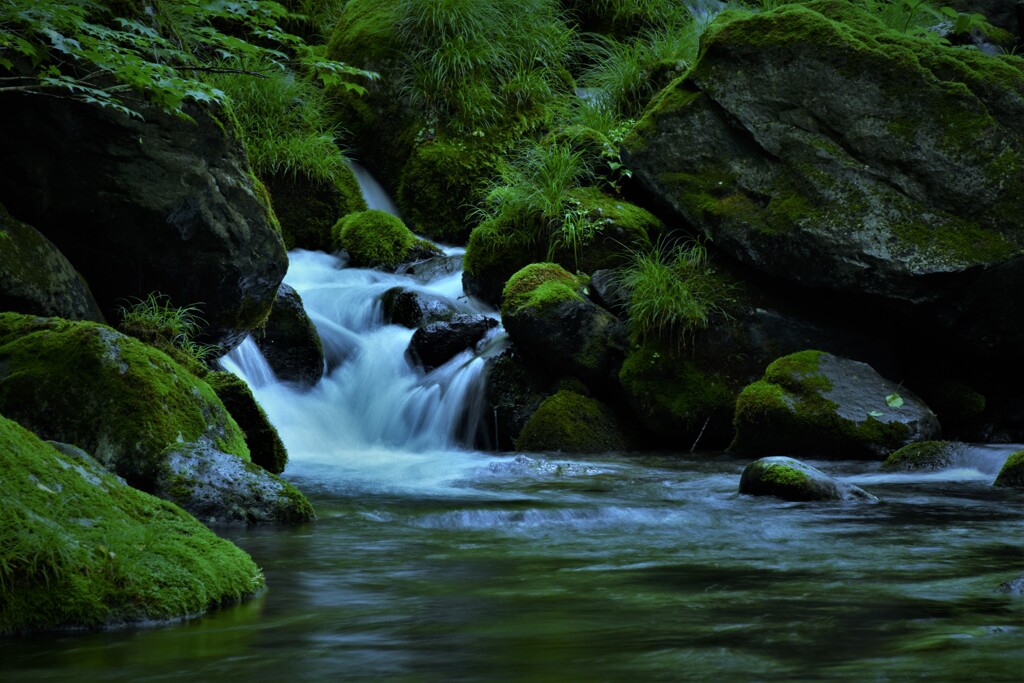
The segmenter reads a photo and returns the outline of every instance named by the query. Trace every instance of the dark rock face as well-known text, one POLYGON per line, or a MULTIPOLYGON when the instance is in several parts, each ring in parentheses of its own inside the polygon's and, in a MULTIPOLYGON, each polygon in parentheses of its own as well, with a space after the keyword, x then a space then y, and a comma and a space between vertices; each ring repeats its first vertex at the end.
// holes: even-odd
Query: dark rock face
POLYGON ((724 13, 704 38, 701 60, 688 77, 669 86, 652 105, 627 144, 630 164, 644 187, 669 209, 713 239, 714 246, 761 272, 804 285, 866 296, 960 341, 979 354, 1005 354, 1024 343, 1024 296, 1008 302, 1008 293, 1024 291, 1024 128, 1024 75, 1018 61, 902 39, 846 3, 824 0, 756 14, 724 13), (829 18, 843 17, 847 29, 829 18))
POLYGON ((837 481, 819 470, 792 458, 780 456, 760 458, 746 466, 741 476, 739 493, 757 496, 773 496, 792 501, 814 501, 847 500, 877 501, 877 498, 857 486, 837 481))
POLYGON ((522 359, 514 349, 508 349, 499 356, 489 361, 487 367, 487 386, 486 395, 492 419, 484 420, 484 426, 492 430, 491 441, 498 450, 508 451, 514 449, 515 441, 525 425, 544 399, 552 393, 552 378, 549 373, 540 372, 522 359))
POLYGON ((266 316, 288 264, 281 236, 271 228, 265 208, 257 198, 243 149, 215 114, 196 109, 190 111, 196 123, 176 119, 146 108, 144 122, 104 109, 41 96, 9 99, 0 110, 0 127, 19 134, 0 137, 0 155, 5 161, 0 199, 16 217, 29 222, 55 243, 86 280, 104 313, 111 316, 121 304, 155 291, 167 295, 175 306, 198 306, 205 324, 202 341, 230 349, 266 316))
POLYGON ((427 371, 440 366, 462 351, 472 348, 484 338, 490 330, 497 327, 498 323, 495 319, 480 315, 457 314, 449 320, 432 323, 416 331, 407 350, 407 355, 427 371))
POLYGON ((251 461, 255 464, 274 474, 281 474, 287 463, 287 451, 278 433, 244 381, 232 373, 226 372, 210 372, 205 379, 244 433, 245 441, 250 453, 251 461))
POLYGON ((804 351, 781 358, 768 366, 763 379, 745 388, 737 400, 735 421, 736 435, 732 448, 743 453, 766 454, 784 452, 830 458, 851 458, 882 459, 897 449, 913 442, 938 439, 941 429, 934 413, 919 399, 907 390, 882 377, 867 364, 816 351, 804 351))
POLYGON ((52 243, 32 227, 15 219, 0 204, 0 310, 46 316, 54 316, 74 320, 105 321, 83 278, 52 243))
POLYGON ((312 386, 321 379, 324 369, 324 350, 317 330, 305 311, 300 297, 294 289, 286 284, 282 284, 264 325, 253 332, 254 340, 278 379, 304 386, 312 386))
POLYGON ((410 328, 417 328, 433 323, 451 319, 456 313, 454 305, 444 297, 405 289, 401 287, 396 287, 386 291, 381 299, 385 323, 397 324, 410 328))
POLYGON ((346 168, 331 182, 316 181, 302 174, 296 175, 277 174, 263 178, 273 200, 273 206, 280 223, 284 240, 288 249, 300 248, 313 250, 330 251, 332 246, 331 229, 338 219, 353 212, 366 210, 367 206, 352 171, 346 168))
POLYGON ((429 258, 408 264, 403 264, 396 269, 396 273, 409 275, 424 283, 430 282, 444 276, 451 276, 461 272, 464 258, 460 255, 446 255, 429 258))

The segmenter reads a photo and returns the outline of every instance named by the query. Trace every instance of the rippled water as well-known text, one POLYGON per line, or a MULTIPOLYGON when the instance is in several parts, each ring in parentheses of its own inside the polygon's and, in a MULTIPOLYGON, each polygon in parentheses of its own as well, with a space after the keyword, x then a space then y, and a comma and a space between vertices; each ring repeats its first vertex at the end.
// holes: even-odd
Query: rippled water
POLYGON ((348 269, 334 256, 294 253, 288 281, 300 292, 328 347, 329 371, 324 381, 309 392, 278 384, 251 345, 232 357, 232 368, 247 378, 281 432, 292 456, 285 476, 309 494, 321 518, 297 528, 264 527, 219 529, 263 566, 270 590, 258 598, 188 622, 99 633, 53 634, 0 641, 0 680, 7 681, 620 681, 1023 681, 1024 677, 1024 598, 997 591, 1000 584, 1024 573, 1024 494, 990 486, 1010 448, 972 448, 946 472, 888 475, 872 462, 809 462, 880 497, 880 503, 790 503, 736 493, 744 461, 720 454, 591 457, 499 456, 460 449, 467 407, 479 399, 483 360, 469 351, 429 374, 414 369, 403 356, 412 331, 382 324, 377 296, 396 283, 448 297, 465 311, 479 310, 452 277, 426 285, 405 277, 348 269))

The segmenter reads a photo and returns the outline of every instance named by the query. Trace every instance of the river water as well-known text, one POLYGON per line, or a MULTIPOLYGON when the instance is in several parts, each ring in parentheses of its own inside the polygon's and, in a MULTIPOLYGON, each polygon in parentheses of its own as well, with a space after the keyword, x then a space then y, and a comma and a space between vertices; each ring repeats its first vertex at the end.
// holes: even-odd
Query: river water
MULTIPOLYGON (((1011 447, 974 447, 950 470, 927 474, 883 474, 875 462, 809 462, 878 496, 880 503, 792 503, 736 493, 744 461, 721 453, 580 456, 480 453, 464 447, 479 415, 485 361, 470 351, 426 375, 403 356, 413 331, 382 323, 379 296, 393 285, 444 296, 463 312, 486 311, 463 295, 457 273, 426 283, 411 277, 346 268, 343 260, 321 253, 293 252, 287 280, 300 293, 325 342, 329 368, 322 383, 304 392, 277 382, 250 342, 231 355, 227 366, 248 380, 290 450, 285 476, 311 497, 320 519, 302 526, 217 529, 250 553, 266 573, 269 590, 258 598, 179 623, 96 633, 55 634, 0 641, 0 679, 7 681, 496 681, 1023 681, 1024 677, 1024 598, 998 591, 1000 584, 1024 574, 1024 510, 1022 493, 990 486, 1011 447)), ((501 349, 500 333, 481 355, 501 349)))

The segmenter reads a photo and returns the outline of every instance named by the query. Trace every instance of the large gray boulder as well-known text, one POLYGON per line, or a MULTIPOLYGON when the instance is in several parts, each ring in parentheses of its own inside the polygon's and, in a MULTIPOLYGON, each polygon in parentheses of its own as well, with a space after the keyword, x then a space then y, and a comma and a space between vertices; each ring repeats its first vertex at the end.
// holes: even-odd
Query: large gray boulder
POLYGON ((103 315, 91 294, 85 281, 53 243, 32 227, 14 218, 0 204, 0 310, 99 322, 104 322, 103 315))
POLYGON ((229 118, 207 110, 188 108, 194 122, 172 117, 144 106, 144 122, 108 109, 47 97, 7 98, 0 110, 0 128, 17 133, 0 136, 0 156, 6 164, 0 185, 0 199, 16 217, 31 224, 53 242, 85 278, 104 313, 113 321, 118 307, 155 291, 167 295, 175 306, 197 305, 204 320, 202 341, 230 349, 267 315, 288 263, 281 236, 270 226, 265 205, 258 199, 243 147, 231 130, 229 118))
POLYGON ((735 418, 736 434, 732 449, 749 454, 787 453, 825 458, 844 458, 883 459, 892 452, 910 443, 938 439, 941 429, 935 414, 919 399, 906 389, 881 376, 867 364, 818 351, 803 351, 775 360, 765 371, 763 379, 746 387, 737 399, 735 418))
POLYGON ((1006 355, 1024 343, 1024 297, 1005 295, 1024 290, 1024 62, 1019 57, 992 57, 973 50, 945 47, 895 34, 848 2, 819 0, 756 14, 736 10, 721 14, 704 37, 697 67, 660 93, 627 141, 628 159, 637 179, 670 210, 713 240, 714 246, 759 271, 803 285, 871 297, 939 332, 961 339, 973 351, 1006 355))

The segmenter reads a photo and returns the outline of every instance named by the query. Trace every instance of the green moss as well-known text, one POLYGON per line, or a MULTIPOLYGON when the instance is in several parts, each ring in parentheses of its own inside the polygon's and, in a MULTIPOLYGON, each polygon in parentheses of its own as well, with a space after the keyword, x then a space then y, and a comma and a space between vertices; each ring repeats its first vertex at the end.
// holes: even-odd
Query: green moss
POLYGON ((595 400, 567 390, 562 390, 544 400, 522 430, 516 442, 516 449, 529 452, 544 451, 554 451, 588 453, 623 450, 627 447, 627 441, 618 425, 616 418, 607 406, 595 400))
POLYGON ((102 325, 0 313, 0 410, 42 436, 82 447, 134 484, 143 487, 152 482, 160 463, 160 453, 170 444, 180 441, 209 443, 221 451, 250 459, 243 433, 208 384, 194 376, 162 352, 102 325))
POLYGON ((419 241, 400 219, 384 211, 372 209, 350 214, 336 223, 333 229, 334 248, 348 251, 352 265, 363 267, 376 267, 393 268, 407 260, 419 241))
POLYGON ((534 263, 523 268, 510 278, 503 291, 502 315, 506 317, 527 308, 539 307, 544 308, 568 299, 584 301, 580 292, 581 281, 556 263, 534 263))
POLYGON ((764 380, 780 386, 800 396, 806 397, 817 393, 831 391, 832 383, 821 373, 820 362, 823 352, 812 350, 807 350, 785 356, 776 360, 765 369, 764 380))
POLYGON ((232 373, 226 372, 212 372, 205 378, 245 434, 245 439, 253 463, 274 474, 282 473, 287 463, 287 451, 276 430, 244 381, 232 373))
POLYGON ((620 266, 630 251, 651 249, 652 237, 657 238, 663 231, 662 222, 647 210, 616 197, 611 196, 594 187, 580 187, 569 191, 570 202, 586 215, 586 219, 595 229, 595 234, 581 247, 578 264, 573 262, 571 250, 564 247, 556 253, 557 261, 567 268, 571 267, 586 273, 592 273, 598 270, 620 266))
POLYGON ((994 483, 997 486, 1024 489, 1024 451, 1017 451, 1009 456, 1000 471, 994 483))
POLYGON ((947 468, 951 465, 953 456, 959 446, 955 443, 946 441, 924 441, 907 445, 893 452, 882 464, 882 469, 886 471, 919 471, 938 470, 947 468))
POLYGON ((194 615, 219 604, 236 601, 263 589, 261 571, 243 551, 215 535, 176 506, 128 487, 87 456, 67 456, 10 420, 0 417, 0 495, 5 503, 0 509, 0 634, 68 628, 94 628, 131 622, 180 618, 194 615))
POLYGON ((352 213, 366 210, 367 206, 354 174, 347 166, 337 170, 331 182, 318 181, 303 175, 289 174, 277 174, 266 178, 267 185, 271 193, 275 210, 280 221, 285 244, 288 249, 298 248, 329 251, 332 244, 332 228, 338 220, 352 213))
POLYGON ((266 212, 268 221, 273 229, 280 234, 282 230, 281 224, 274 209, 271 194, 265 183, 253 173, 250 171, 249 176, 253 184, 254 193, 259 204, 263 207, 266 212))
POLYGON ((797 488, 806 486, 811 480, 809 476, 804 472, 796 468, 784 465, 776 464, 772 464, 765 467, 762 477, 765 482, 774 486, 786 488, 797 488))
POLYGON ((661 344, 649 342, 628 354, 619 374, 620 382, 634 411, 648 430, 659 435, 672 437, 674 448, 684 444, 688 449, 698 436, 708 441, 726 443, 730 433, 736 395, 724 379, 705 369, 683 355, 661 344))

